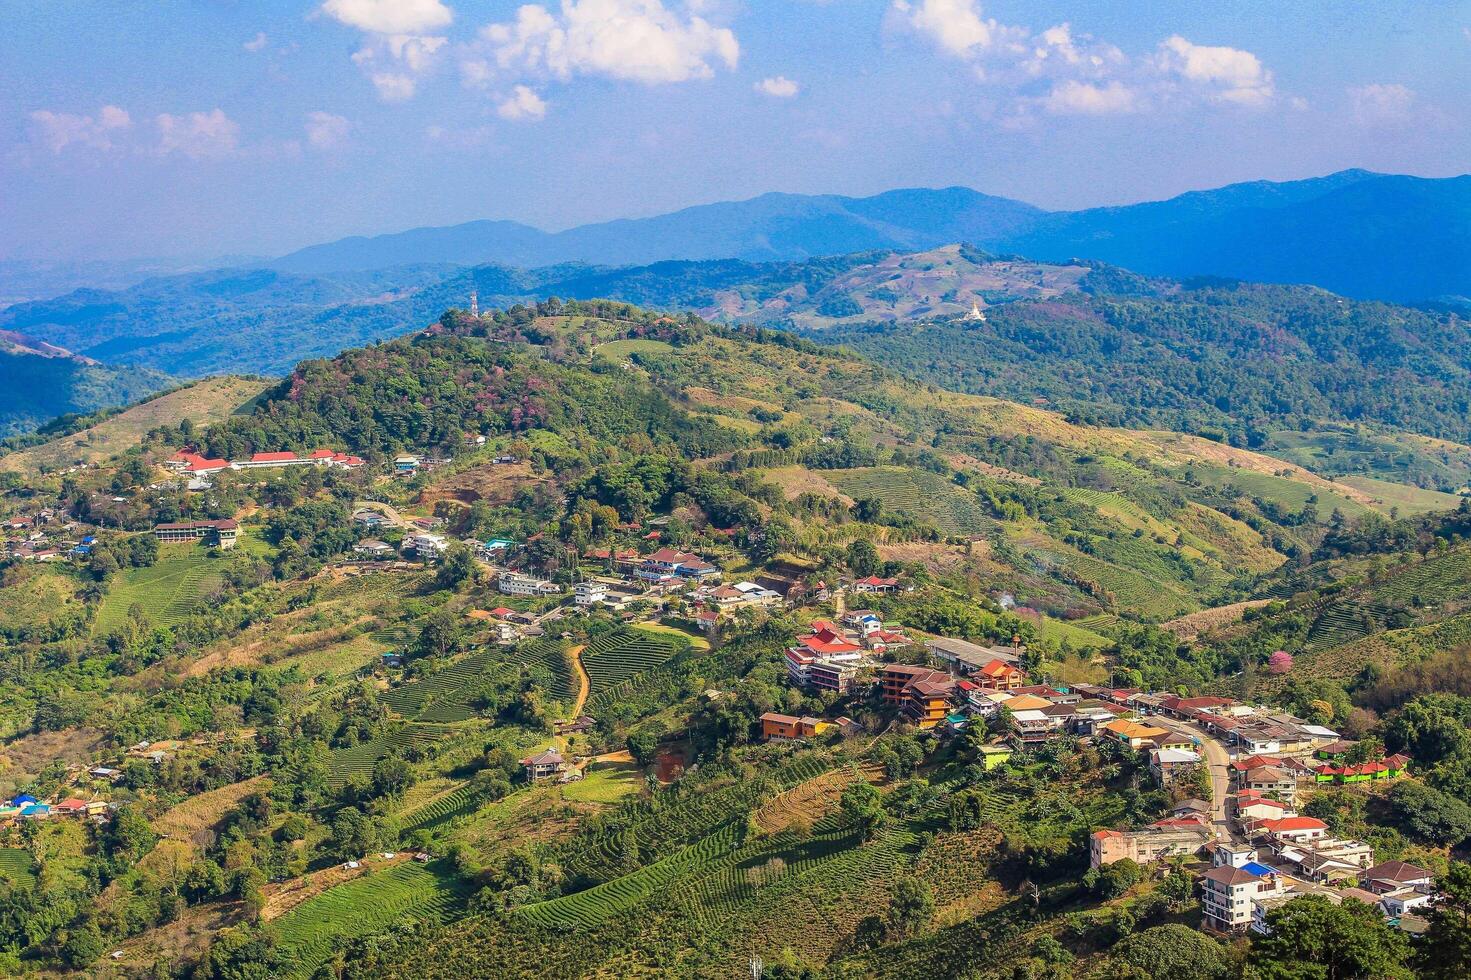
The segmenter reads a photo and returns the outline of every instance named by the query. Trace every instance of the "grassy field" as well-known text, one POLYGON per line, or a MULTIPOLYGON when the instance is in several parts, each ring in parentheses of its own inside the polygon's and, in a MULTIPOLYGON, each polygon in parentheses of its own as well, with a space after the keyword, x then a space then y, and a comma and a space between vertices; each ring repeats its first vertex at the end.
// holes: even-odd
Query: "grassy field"
POLYGON ((84 604, 75 597, 81 583, 62 570, 42 567, 31 567, 21 572, 13 584, 0 589, 0 621, 12 630, 29 627, 42 627, 54 623, 68 615, 83 612, 84 604))
POLYGON ((0 470, 35 474, 43 467, 52 469, 72 465, 78 462, 96 463, 109 458, 136 444, 149 430, 166 425, 176 425, 186 417, 200 427, 225 419, 264 391, 271 382, 228 376, 208 379, 139 404, 88 429, 0 458, 0 470))
POLYGON ((569 801, 611 804, 637 792, 643 784, 642 770, 632 762, 592 762, 585 771, 584 779, 560 787, 563 797, 569 801))
POLYGON ((636 629, 673 636, 687 640, 692 648, 701 651, 709 651, 711 647, 709 640, 702 636, 694 635, 679 628, 661 623, 639 623, 636 629))
POLYGON ((440 860, 426 864, 403 862, 385 870, 375 870, 305 901, 273 923, 270 928, 277 945, 291 965, 288 977, 309 977, 347 941, 372 934, 402 923, 431 925, 449 921, 463 914, 472 886, 454 875, 450 861, 440 860))
POLYGON ((1205 464, 1196 464, 1193 469, 1202 482, 1218 487, 1235 486, 1245 495, 1274 502, 1292 512, 1301 511, 1308 503, 1310 497, 1317 496, 1316 508, 1324 521, 1335 508, 1348 517, 1361 516, 1372 509, 1359 501, 1325 488, 1294 480, 1240 468, 1230 468, 1205 464))
POLYGON ((100 605, 94 623, 94 632, 101 635, 123 623, 133 605, 139 605, 154 625, 171 625, 180 621, 211 591, 220 585, 219 571, 224 559, 210 559, 208 548, 195 544, 161 545, 157 564, 144 568, 131 568, 116 575, 100 605))
POLYGON ((1377 499, 1382 501, 1385 508, 1396 507, 1402 515, 1411 515, 1440 510, 1449 510, 1457 508, 1463 498, 1457 495, 1361 476, 1346 476, 1338 478, 1340 482, 1373 495, 1377 499))
POLYGON ((1074 649, 1094 648, 1103 649, 1112 646, 1113 641, 1106 637, 1083 626, 1049 617, 1043 617, 1039 625, 1042 638, 1061 644, 1065 638, 1074 649))

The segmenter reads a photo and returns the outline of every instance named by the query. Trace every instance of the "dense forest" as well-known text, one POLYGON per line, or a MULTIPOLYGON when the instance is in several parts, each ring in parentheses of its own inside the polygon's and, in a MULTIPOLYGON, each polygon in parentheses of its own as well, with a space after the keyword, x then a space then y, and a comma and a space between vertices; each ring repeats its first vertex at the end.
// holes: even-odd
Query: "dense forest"
POLYGON ((1350 301, 1317 290, 1227 282, 1207 282, 1150 290, 1136 279, 1114 275, 1084 282, 1095 293, 1037 302, 1013 302, 988 309, 986 322, 861 323, 809 331, 816 339, 851 346, 882 362, 945 386, 1021 401, 1042 400, 1080 420, 1117 425, 1167 428, 1228 436, 1236 444, 1259 445, 1267 428, 1313 426, 1320 420, 1370 421, 1457 441, 1471 440, 1471 321, 1457 314, 1350 301), (1132 287, 1135 295, 1099 291, 1132 287))

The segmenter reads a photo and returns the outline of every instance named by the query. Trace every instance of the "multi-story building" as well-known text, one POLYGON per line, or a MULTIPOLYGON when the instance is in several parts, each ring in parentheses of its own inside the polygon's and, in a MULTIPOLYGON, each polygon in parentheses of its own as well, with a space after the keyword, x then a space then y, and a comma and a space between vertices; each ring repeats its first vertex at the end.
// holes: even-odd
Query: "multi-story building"
POLYGON ((788 649, 786 659, 789 679, 793 686, 804 688, 815 687, 842 692, 847 690, 863 657, 864 647, 846 636, 833 624, 823 621, 812 623, 813 632, 800 640, 796 646, 788 649))
POLYGON ((1215 867, 1201 876, 1203 921, 1204 928, 1220 932, 1240 932, 1250 927, 1253 921, 1255 902, 1278 895, 1285 889, 1285 882, 1274 869, 1251 861, 1242 867, 1226 865, 1215 867))
POLYGON ((544 596, 561 594, 562 588, 554 583, 510 571, 501 572, 497 582, 497 587, 502 594, 520 596, 544 596))
POLYGON ((210 521, 194 521, 157 524, 152 531, 160 542, 169 543, 212 540, 222 549, 234 548, 238 534, 238 522, 232 519, 210 521))
POLYGON ((574 603, 579 606, 588 607, 601 604, 607 599, 608 595, 607 585, 599 582, 594 581, 577 583, 574 589, 574 603))

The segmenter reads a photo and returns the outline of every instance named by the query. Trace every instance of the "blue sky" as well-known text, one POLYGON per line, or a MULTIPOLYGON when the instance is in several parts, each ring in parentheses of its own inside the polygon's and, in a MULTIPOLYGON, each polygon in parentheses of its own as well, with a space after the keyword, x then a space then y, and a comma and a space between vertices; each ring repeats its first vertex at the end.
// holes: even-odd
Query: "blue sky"
POLYGON ((1131 202, 1244 179, 1309 177, 1352 166, 1441 177, 1471 170, 1471 0, 1231 2, 1032 0, 550 0, 526 5, 496 0, 158 0, 148 3, 5 4, 0 35, 0 257, 113 257, 272 254, 335 237, 492 217, 552 228, 776 191, 866 194, 901 186, 961 184, 1055 208, 1131 202))

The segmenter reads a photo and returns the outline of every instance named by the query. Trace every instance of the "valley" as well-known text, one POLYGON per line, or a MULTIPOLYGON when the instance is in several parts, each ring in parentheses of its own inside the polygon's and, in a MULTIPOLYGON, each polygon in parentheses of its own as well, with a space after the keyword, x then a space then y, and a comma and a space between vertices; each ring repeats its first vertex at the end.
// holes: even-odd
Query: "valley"
POLYGON ((553 300, 472 314, 458 307, 393 340, 298 364, 281 383, 213 377, 4 458, 6 558, 0 590, 12 676, 0 683, 4 791, 16 804, 0 845, 16 848, 15 919, 57 939, 18 947, 11 969, 147 968, 161 960, 226 973, 250 962, 279 977, 476 974, 485 976, 730 975, 758 956, 770 974, 897 977, 964 964, 977 977, 1066 956, 1077 976, 1111 976, 1154 942, 1188 942, 1222 976, 1256 948, 1208 904, 1216 837, 1284 865, 1280 896, 1341 894, 1287 838, 1238 814, 1254 807, 1222 769, 1267 753, 1303 775, 1287 802, 1381 864, 1455 875, 1471 827, 1454 810, 1471 754, 1456 748, 1471 690, 1458 663, 1471 607, 1471 518, 1461 496, 1391 479, 1458 472, 1459 444, 1341 426, 1317 443, 1280 428, 1256 447, 1187 432, 1108 425, 1049 407, 917 381, 913 366, 752 323, 723 323, 605 300, 553 300), (1346 784, 1344 764, 1409 758, 1365 786, 1346 784), (1151 878, 1145 852, 1163 838, 1196 842, 1151 878))

